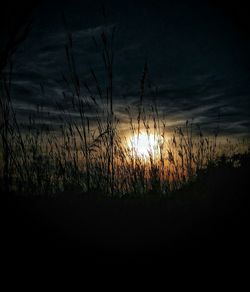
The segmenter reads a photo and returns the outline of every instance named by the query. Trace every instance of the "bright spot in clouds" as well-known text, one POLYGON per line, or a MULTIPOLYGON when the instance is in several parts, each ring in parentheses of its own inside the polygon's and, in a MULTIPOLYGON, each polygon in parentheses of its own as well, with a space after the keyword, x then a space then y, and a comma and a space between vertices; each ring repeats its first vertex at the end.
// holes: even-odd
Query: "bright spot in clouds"
POLYGON ((137 134, 131 137, 130 141, 129 142, 129 147, 133 154, 133 155, 140 156, 146 158, 148 158, 151 153, 153 157, 157 152, 158 154, 159 149, 162 139, 160 136, 154 136, 153 134, 141 133, 140 132, 139 137, 137 134))

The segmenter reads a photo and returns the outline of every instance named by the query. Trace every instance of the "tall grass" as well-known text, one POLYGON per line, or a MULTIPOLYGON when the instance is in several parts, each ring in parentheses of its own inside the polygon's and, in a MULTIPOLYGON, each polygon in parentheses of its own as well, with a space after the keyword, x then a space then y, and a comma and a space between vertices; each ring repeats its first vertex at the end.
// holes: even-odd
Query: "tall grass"
MULTIPOLYGON (((55 129, 52 124, 48 126, 38 124, 36 118, 30 116, 28 126, 25 130, 20 127, 12 102, 11 89, 11 73, 9 79, 3 78, 1 84, 1 92, 2 96, 0 105, 2 114, 1 129, 1 178, 3 182, 2 186, 5 191, 13 191, 36 194, 52 194, 64 191, 72 191, 97 195, 118 196, 135 195, 143 196, 147 195, 164 196, 195 179, 198 172, 217 160, 225 152, 230 158, 229 148, 222 149, 218 143, 218 132, 211 137, 204 136, 200 128, 192 122, 187 121, 183 127, 177 127, 170 136, 167 126, 167 121, 162 118, 155 103, 149 106, 144 104, 145 87, 148 71, 147 62, 145 64, 140 83, 139 104, 133 108, 127 105, 126 110, 129 122, 126 136, 121 130, 120 123, 114 108, 113 83, 114 74, 113 70, 114 62, 114 40, 115 29, 109 34, 104 30, 99 39, 94 38, 95 45, 100 49, 103 61, 105 74, 105 80, 101 82, 95 72, 91 69, 91 75, 94 86, 90 86, 85 82, 81 81, 76 69, 73 51, 72 33, 67 33, 67 43, 65 47, 66 57, 69 70, 63 77, 68 87, 68 94, 64 93, 64 98, 70 101, 70 106, 57 105, 60 116, 58 121, 60 125, 59 129, 55 129), (147 138, 148 149, 146 155, 140 154, 139 143, 141 135, 147 138)), ((238 149, 234 149, 233 153, 237 153, 238 149)))

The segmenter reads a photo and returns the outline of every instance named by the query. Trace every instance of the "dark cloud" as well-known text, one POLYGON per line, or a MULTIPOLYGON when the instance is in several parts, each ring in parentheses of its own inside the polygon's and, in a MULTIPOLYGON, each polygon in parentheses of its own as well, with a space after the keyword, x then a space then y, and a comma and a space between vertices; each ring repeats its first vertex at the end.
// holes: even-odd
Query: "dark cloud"
MULTIPOLYGON (((250 60, 249 56, 250 42, 245 33, 243 38, 239 26, 235 25, 236 19, 231 20, 229 11, 222 11, 222 6, 205 1, 105 1, 108 18, 102 18, 101 5, 99 1, 63 1, 50 3, 45 1, 35 14, 33 28, 29 37, 21 46, 15 56, 15 63, 13 81, 13 94, 16 100, 25 104, 41 104, 51 109, 55 108, 55 103, 63 100, 63 92, 67 92, 68 88, 62 79, 62 74, 67 76, 68 70, 65 52, 66 35, 62 19, 62 12, 64 12, 67 22, 66 28, 72 32, 73 40, 73 51, 77 70, 81 81, 91 82, 90 68, 93 68, 102 85, 104 82, 104 72, 101 54, 95 46, 92 37, 98 38, 104 29, 110 31, 115 24, 117 31, 115 40, 114 95, 116 106, 121 119, 124 120, 124 107, 128 104, 137 104, 139 99, 140 81, 144 64, 147 58, 149 69, 149 82, 157 88, 157 103, 161 112, 168 118, 170 124, 179 124, 187 119, 194 118, 205 126, 214 127, 216 118, 220 114, 224 129, 232 133, 249 133, 250 87, 250 60), (41 83, 45 91, 41 93, 41 83)), ((148 105, 153 98, 152 89, 147 89, 144 101, 148 105)))

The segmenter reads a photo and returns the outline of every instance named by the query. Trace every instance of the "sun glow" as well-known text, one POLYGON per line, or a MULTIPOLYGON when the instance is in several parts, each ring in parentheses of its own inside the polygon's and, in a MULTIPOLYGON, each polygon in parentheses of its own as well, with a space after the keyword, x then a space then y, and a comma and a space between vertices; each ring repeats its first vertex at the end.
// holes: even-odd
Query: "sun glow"
POLYGON ((160 146, 162 143, 162 138, 158 136, 152 134, 142 133, 138 134, 140 135, 135 134, 137 135, 132 136, 129 142, 129 148, 132 153, 132 155, 137 156, 144 158, 149 158, 151 154, 153 158, 159 151, 160 146))

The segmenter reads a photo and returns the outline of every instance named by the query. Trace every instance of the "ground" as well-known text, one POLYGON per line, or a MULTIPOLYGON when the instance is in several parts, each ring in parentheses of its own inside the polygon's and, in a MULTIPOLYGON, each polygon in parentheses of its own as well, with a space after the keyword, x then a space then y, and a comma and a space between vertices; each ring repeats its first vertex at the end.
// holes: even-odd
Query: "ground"
POLYGON ((248 178, 249 163, 243 167, 233 168, 213 167, 199 176, 196 181, 167 198, 162 198, 150 196, 143 198, 128 198, 120 199, 94 198, 90 195, 84 195, 67 192, 55 198, 48 197, 24 196, 9 194, 4 198, 7 198, 4 234, 4 241, 10 254, 26 254, 26 255, 55 253, 74 254, 91 257, 125 255, 132 256, 163 256, 174 257, 182 255, 205 256, 213 256, 247 260, 249 256, 249 197, 248 192, 250 183, 248 178))

